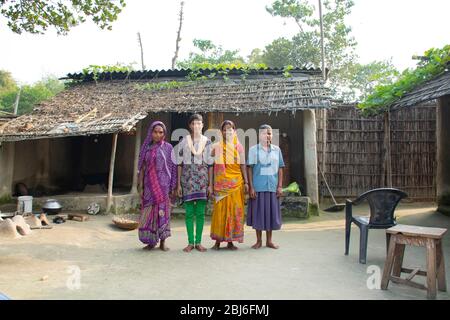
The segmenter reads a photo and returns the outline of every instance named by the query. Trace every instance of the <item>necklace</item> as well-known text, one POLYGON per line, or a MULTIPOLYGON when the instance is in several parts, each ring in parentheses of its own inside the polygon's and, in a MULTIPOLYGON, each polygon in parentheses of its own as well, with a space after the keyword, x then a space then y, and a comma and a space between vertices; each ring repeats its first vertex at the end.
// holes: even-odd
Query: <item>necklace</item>
POLYGON ((191 135, 187 135, 189 136, 186 136, 188 146, 193 155, 197 156, 202 154, 206 146, 207 140, 207 138, 206 137, 202 135, 199 143, 198 150, 195 150, 194 144, 192 139, 191 135))

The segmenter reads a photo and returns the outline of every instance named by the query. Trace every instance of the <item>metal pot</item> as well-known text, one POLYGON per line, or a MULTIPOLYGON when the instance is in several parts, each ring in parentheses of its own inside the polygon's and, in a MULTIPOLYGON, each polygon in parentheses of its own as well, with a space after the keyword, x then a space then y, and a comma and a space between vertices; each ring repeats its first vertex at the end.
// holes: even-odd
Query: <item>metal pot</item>
POLYGON ((53 199, 48 199, 44 204, 42 208, 43 212, 50 215, 55 215, 60 213, 62 209, 62 206, 57 200, 53 199))

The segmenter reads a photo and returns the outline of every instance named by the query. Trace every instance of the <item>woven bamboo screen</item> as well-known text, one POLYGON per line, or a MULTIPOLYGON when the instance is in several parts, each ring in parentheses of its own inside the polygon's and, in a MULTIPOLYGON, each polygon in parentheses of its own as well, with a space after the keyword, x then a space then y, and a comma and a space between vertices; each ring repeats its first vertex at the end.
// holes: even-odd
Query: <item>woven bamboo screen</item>
MULTIPOLYGON (((342 198, 354 198, 366 191, 377 188, 386 186, 385 174, 384 131, 384 116, 364 118, 353 105, 341 105, 337 109, 327 110, 327 146, 325 156, 325 176, 335 197, 342 198)), ((436 195, 435 179, 436 171, 436 104, 429 103, 410 108, 405 108, 390 113, 391 164, 392 176, 392 186, 403 190, 408 193, 410 199, 419 200, 434 200, 436 195)), ((318 152, 319 167, 323 169, 323 111, 316 111, 318 152)), ((320 191, 322 196, 326 197, 330 196, 320 176, 320 191)))

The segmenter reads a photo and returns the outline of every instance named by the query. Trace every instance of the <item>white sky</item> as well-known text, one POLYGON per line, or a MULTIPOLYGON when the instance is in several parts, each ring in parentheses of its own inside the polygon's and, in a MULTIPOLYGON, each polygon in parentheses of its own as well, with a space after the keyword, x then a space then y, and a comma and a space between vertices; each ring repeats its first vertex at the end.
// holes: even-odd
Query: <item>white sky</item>
MULTIPOLYGON (((10 71, 17 80, 23 83, 30 83, 38 80, 47 75, 54 75, 60 77, 72 72, 78 72, 90 64, 108 65, 107 64, 140 62, 140 53, 136 33, 140 30, 143 40, 146 69, 166 69, 170 67, 174 51, 178 18, 179 0, 127 0, 127 6, 113 25, 113 31, 103 31, 90 22, 75 28, 66 36, 57 36, 53 30, 48 31, 45 35, 15 34, 7 29, 4 21, 0 19, 0 68, 10 71)), ((392 58, 395 66, 402 70, 415 64, 411 58, 412 54, 421 54, 430 47, 440 47, 450 43, 450 31, 449 24, 450 0, 355 0, 355 6, 348 21, 353 29, 353 34, 358 42, 357 52, 362 62, 367 62, 392 58)), ((275 18, 266 12, 265 8, 272 0, 185 0, 185 18, 182 33, 180 59, 187 57, 192 48, 192 40, 195 38, 211 40, 227 49, 239 49, 243 56, 247 56, 253 48, 263 48, 274 39, 282 36, 290 37, 297 32, 296 25, 280 18, 275 18)))

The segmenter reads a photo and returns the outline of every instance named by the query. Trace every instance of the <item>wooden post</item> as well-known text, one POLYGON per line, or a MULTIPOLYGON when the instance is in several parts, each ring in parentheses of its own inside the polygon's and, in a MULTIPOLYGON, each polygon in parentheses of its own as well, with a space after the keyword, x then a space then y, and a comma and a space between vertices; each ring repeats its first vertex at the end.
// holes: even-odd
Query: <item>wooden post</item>
POLYGON ((36 142, 35 146, 36 150, 36 159, 38 163, 35 179, 35 185, 50 186, 50 139, 41 139, 36 142))
POLYGON ((19 91, 16 97, 15 103, 14 106, 14 115, 17 115, 18 113, 18 109, 20 98, 22 87, 19 87, 19 91))
POLYGON ((383 149, 384 153, 383 166, 383 178, 382 185, 392 188, 393 183, 392 182, 392 172, 391 155, 391 151, 390 128, 390 113, 388 110, 384 115, 384 144, 383 149))
POLYGON ((137 190, 138 178, 138 166, 139 156, 141 144, 141 139, 142 123, 141 121, 137 124, 136 128, 135 149, 134 161, 133 172, 133 177, 131 193, 134 194, 138 192, 137 190))
POLYGON ((322 142, 322 171, 325 176, 326 174, 326 160, 327 140, 327 110, 325 109, 323 109, 322 130, 323 135, 322 142))
POLYGON ((318 184, 318 180, 317 141, 316 137, 317 133, 315 114, 313 110, 308 109, 303 111, 303 129, 304 149, 305 169, 305 173, 307 194, 310 198, 312 203, 319 205, 318 184))
POLYGON ((118 133, 113 133, 112 149, 110 161, 109 180, 108 187, 107 204, 107 208, 106 213, 110 213, 111 208, 112 204, 112 198, 113 182, 114 170, 115 160, 117 145, 118 133))
MULTIPOLYGON (((437 127, 436 130, 437 163, 436 178, 436 185, 438 202, 441 211, 450 206, 450 128, 450 95, 448 95, 440 98, 437 109, 436 122, 437 127)), ((448 210, 444 212, 450 214, 448 210)))
POLYGON ((223 113, 217 112, 212 112, 208 113, 208 129, 219 129, 220 131, 220 126, 222 123, 224 118, 223 113))
POLYGON ((14 193, 14 187, 13 183, 14 177, 15 153, 15 146, 16 142, 2 142, 0 149, 0 166, 1 170, 0 177, 0 197, 7 196, 12 196, 14 193))

